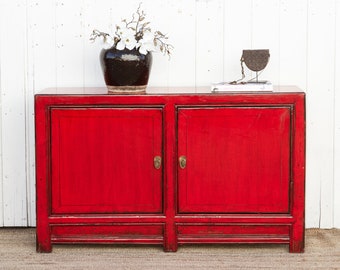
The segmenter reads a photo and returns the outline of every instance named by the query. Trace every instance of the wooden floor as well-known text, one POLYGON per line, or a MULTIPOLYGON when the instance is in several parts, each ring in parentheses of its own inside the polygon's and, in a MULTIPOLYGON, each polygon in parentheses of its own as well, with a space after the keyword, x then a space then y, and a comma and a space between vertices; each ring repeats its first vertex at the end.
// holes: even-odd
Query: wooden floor
POLYGON ((340 230, 328 230, 310 229, 306 231, 306 243, 305 254, 289 254, 287 245, 200 245, 180 246, 177 253, 164 253, 161 246, 134 246, 100 245, 55 245, 51 254, 40 254, 35 252, 35 229, 3 228, 0 231, 0 269, 103 269, 137 269, 160 270, 165 269, 169 270, 186 269, 204 270, 211 269, 334 269, 340 269, 340 230))

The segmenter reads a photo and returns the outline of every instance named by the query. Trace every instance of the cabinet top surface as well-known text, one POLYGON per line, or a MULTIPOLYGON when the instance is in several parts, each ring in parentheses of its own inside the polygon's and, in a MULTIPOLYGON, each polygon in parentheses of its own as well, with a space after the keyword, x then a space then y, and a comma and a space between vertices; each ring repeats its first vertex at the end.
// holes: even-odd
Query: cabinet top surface
MULTIPOLYGON (((299 88, 295 86, 274 86, 274 91, 251 91, 247 90, 243 91, 229 91, 217 93, 212 93, 209 86, 205 87, 148 87, 145 94, 142 96, 165 95, 199 95, 203 94, 207 95, 224 95, 257 94, 275 94, 292 93, 303 94, 304 92, 299 88)), ((109 95, 105 87, 59 87, 57 88, 48 88, 41 91, 36 94, 38 95, 109 95)), ((118 96, 114 95, 110 94, 110 96, 118 96)))

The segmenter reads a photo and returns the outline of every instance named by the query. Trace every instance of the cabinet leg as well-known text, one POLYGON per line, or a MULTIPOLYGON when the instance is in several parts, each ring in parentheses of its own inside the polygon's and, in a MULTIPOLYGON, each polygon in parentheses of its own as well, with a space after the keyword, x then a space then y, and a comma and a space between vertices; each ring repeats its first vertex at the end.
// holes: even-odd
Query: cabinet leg
POLYGON ((289 252, 292 253, 303 253, 304 251, 304 245, 303 241, 290 241, 289 246, 289 252))
POLYGON ((173 224, 169 224, 165 226, 164 241, 164 251, 167 252, 176 252, 178 248, 177 237, 176 230, 176 226, 173 224))
POLYGON ((296 223, 298 224, 293 224, 293 227, 292 225, 290 235, 289 252, 292 253, 303 253, 304 251, 304 237, 305 239, 304 230, 304 226, 300 224, 296 223))
POLYGON ((171 245, 164 244, 164 251, 167 252, 176 252, 178 248, 178 247, 177 243, 174 243, 171 245))
POLYGON ((37 226, 36 235, 36 251, 40 253, 49 253, 52 251, 52 247, 50 230, 49 226, 37 226))
POLYGON ((36 251, 40 253, 51 253, 52 251, 52 246, 50 241, 46 241, 38 242, 37 240, 36 247, 36 251))

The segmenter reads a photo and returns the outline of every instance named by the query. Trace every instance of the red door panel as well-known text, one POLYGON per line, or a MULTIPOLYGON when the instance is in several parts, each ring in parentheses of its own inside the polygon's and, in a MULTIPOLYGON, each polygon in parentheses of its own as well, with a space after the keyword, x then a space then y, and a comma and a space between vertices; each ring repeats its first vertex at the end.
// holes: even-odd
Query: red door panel
POLYGON ((52 180, 52 213, 131 213, 135 212, 152 213, 158 213, 162 211, 162 166, 157 170, 154 166, 154 156, 162 156, 162 110, 157 108, 144 109, 137 108, 56 108, 51 110, 52 180))
POLYGON ((180 213, 204 212, 209 213, 268 213, 272 212, 279 213, 289 213, 290 152, 290 107, 216 107, 212 109, 208 108, 178 108, 178 156, 186 156, 186 168, 178 167, 178 209, 180 213))

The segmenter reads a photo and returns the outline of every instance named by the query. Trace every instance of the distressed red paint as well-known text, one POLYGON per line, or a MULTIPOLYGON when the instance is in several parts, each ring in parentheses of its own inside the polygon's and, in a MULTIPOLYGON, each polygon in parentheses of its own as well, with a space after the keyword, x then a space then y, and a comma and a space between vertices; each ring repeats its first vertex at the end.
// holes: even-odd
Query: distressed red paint
POLYGON ((82 89, 82 94, 75 88, 62 89, 51 89, 35 96, 37 185, 37 251, 50 252, 54 243, 114 243, 163 244, 165 251, 177 251, 178 244, 195 243, 288 243, 290 252, 302 252, 304 247, 304 192, 305 170, 305 94, 294 87, 284 92, 209 94, 151 94, 135 96, 107 95, 100 89, 82 89), (158 156, 162 161, 159 168, 154 160, 158 156), (179 158, 187 162, 180 165, 179 158))

